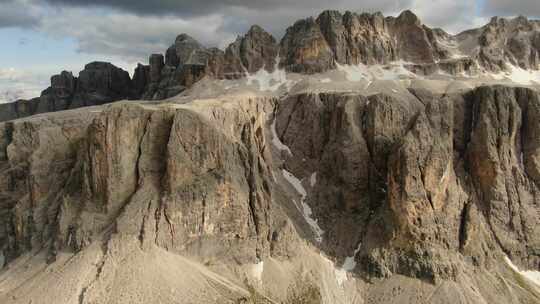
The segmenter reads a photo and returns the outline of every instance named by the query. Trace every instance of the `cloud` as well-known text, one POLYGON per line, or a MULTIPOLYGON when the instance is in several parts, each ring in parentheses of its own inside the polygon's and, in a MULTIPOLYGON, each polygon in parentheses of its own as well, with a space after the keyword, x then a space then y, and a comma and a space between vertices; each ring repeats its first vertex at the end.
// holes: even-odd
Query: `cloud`
POLYGON ((36 73, 32 71, 25 71, 12 68, 2 68, 0 71, 0 103, 12 102, 19 99, 29 99, 40 95, 41 91, 48 86, 48 76, 36 73))
MULTIPOLYGON (((405 9, 411 9, 418 14, 426 23, 434 26, 447 28, 451 31, 455 32, 477 24, 479 20, 475 18, 477 0, 366 0, 362 1, 354 0, 298 0, 294 1, 286 0, 206 0, 202 1, 182 0, 157 0, 153 1, 141 0, 44 0, 50 4, 61 7, 69 6, 74 7, 102 7, 113 8, 126 13, 131 13, 142 16, 179 16, 186 19, 211 15, 224 15, 225 26, 222 30, 236 33, 255 23, 262 26, 278 36, 284 32, 284 28, 300 18, 319 14, 322 10, 329 9, 369 12, 380 11, 386 14, 396 14, 405 9)), ((525 0, 533 4, 534 0, 525 0)))
POLYGON ((482 13, 487 16, 491 16, 495 15, 500 16, 510 16, 523 15, 531 17, 540 17, 540 3, 536 0, 521 0, 517 1, 499 0, 484 0, 483 6, 482 13))
POLYGON ((195 37, 206 45, 223 46, 223 41, 231 41, 235 38, 234 34, 224 29, 224 16, 213 15, 198 17, 187 20, 177 17, 140 16, 129 13, 116 12, 98 13, 79 8, 67 8, 56 12, 56 17, 42 20, 41 30, 57 38, 68 37, 75 39, 78 43, 78 51, 83 53, 115 56, 122 57, 125 62, 146 61, 149 55, 153 53, 163 53, 172 43, 178 34, 185 32, 195 37))
POLYGON ((187 17, 200 16, 219 13, 226 11, 232 8, 235 9, 266 12, 283 10, 302 11, 321 10, 330 8, 334 9, 367 10, 385 10, 391 7, 395 8, 408 6, 412 0, 367 0, 363 1, 351 0, 338 0, 332 1, 331 6, 327 0, 298 0, 294 1, 286 0, 206 0, 202 1, 182 0, 157 0, 153 1, 135 0, 45 0, 50 4, 62 6, 95 7, 109 7, 142 15, 173 15, 187 17))
POLYGON ((434 27, 439 27, 450 33, 456 34, 464 30, 478 27, 485 24, 488 20, 487 19, 476 15, 477 9, 477 5, 476 1, 466 0, 458 0, 454 1, 444 0, 415 0, 410 8, 422 18, 423 22, 434 27))
POLYGON ((27 28, 36 26, 39 24, 41 17, 39 13, 40 9, 33 2, 25 0, 0 0, 0 28, 11 27, 27 28))
MULTIPOLYGON (((271 0, 259 1, 237 0, 183 1, 163 0, 153 1, 131 0, 115 0, 111 1, 99 0, 84 1, 80 0, 44 0, 55 7, 41 21, 40 30, 53 36, 74 38, 78 43, 78 51, 89 54, 119 56, 129 62, 141 61, 146 62, 148 55, 155 52, 163 53, 178 34, 186 32, 205 45, 224 47, 238 35, 245 33, 252 24, 259 24, 280 39, 284 33, 286 28, 301 18, 318 15, 321 11, 328 8, 328 0, 271 0)), ((332 9, 366 12, 381 11, 388 15, 395 15, 405 9, 412 9, 430 26, 442 27, 454 33, 476 23, 474 4, 469 0, 334 0, 332 4, 332 9)))
MULTIPOLYGON (((122 53, 137 57, 148 54, 147 49, 162 52, 174 41, 175 35, 186 32, 207 46, 224 46, 233 41, 236 36, 245 33, 251 25, 258 24, 280 39, 287 27, 299 19, 313 15, 318 15, 321 11, 329 8, 328 0, 299 0, 295 1, 283 0, 227 0, 181 1, 167 0, 148 1, 138 0, 92 0, 88 1, 76 0, 43 0, 55 8, 57 12, 52 20, 45 20, 47 31, 51 29, 58 30, 62 33, 66 32, 80 41, 80 50, 84 52, 105 51, 112 54, 122 53), (162 49, 152 48, 152 40, 154 46, 160 45, 162 49), (72 29, 70 24, 77 24, 77 29, 72 29), (140 50, 135 50, 134 45, 140 46, 140 50), (55 24, 60 26, 49 26, 55 24)), ((330 8, 339 10, 397 12, 410 6, 413 0, 334 0, 330 8)))

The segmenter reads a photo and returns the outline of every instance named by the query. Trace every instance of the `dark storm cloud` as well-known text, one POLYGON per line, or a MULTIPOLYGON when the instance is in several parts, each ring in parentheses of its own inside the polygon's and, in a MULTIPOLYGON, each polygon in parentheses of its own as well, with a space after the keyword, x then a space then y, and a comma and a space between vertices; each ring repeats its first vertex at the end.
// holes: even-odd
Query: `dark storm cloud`
POLYGON ((523 15, 533 17, 540 17, 540 0, 516 0, 512 1, 508 0, 485 0, 483 6, 482 13, 489 16, 495 15, 502 16, 506 16, 523 15))
POLYGON ((204 0, 197 1, 189 0, 157 0, 151 1, 135 0, 44 0, 52 5, 90 7, 97 7, 95 6, 116 8, 128 12, 136 13, 142 15, 177 15, 186 17, 191 16, 197 16, 223 12, 232 9, 239 9, 263 11, 265 10, 272 11, 285 9, 295 11, 305 11, 320 10, 329 8, 340 9, 348 9, 355 10, 360 9, 368 11, 373 10, 386 10, 390 8, 397 9, 410 6, 413 0, 367 0, 363 1, 353 0, 338 0, 330 2, 327 0, 298 0, 294 1, 286 0, 204 0))
POLYGON ((40 21, 40 17, 37 13, 36 9, 31 3, 27 1, 13 0, 0 0, 0 28, 11 27, 15 27, 24 28, 33 27, 38 25, 40 21))

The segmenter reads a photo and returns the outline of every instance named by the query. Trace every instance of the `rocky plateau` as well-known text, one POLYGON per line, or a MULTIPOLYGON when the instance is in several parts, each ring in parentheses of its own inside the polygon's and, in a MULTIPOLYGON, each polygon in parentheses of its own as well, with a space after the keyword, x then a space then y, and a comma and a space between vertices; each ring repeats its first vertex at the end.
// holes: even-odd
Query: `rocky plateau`
POLYGON ((485 26, 454 35, 426 26, 409 10, 395 17, 363 13, 325 11, 316 18, 301 19, 289 28, 280 42, 256 24, 224 50, 205 47, 187 34, 181 34, 164 54, 151 54, 148 65, 138 64, 133 76, 109 63, 92 62, 76 77, 65 71, 51 78, 51 86, 36 99, 0 104, 0 304, 66 303, 232 303, 471 304, 505 304, 540 303, 540 61, 540 22, 521 17, 512 19, 494 18, 485 26))

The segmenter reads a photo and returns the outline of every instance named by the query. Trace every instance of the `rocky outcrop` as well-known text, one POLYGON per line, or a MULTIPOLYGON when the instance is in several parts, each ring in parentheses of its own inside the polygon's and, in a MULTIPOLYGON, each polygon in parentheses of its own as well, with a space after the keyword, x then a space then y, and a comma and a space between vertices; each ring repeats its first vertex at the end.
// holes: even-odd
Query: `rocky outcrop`
POLYGON ((13 103, 5 104, 0 105, 0 121, 5 121, 29 116, 42 113, 53 112, 82 107, 102 104, 120 100, 134 98, 135 94, 129 73, 109 63, 101 62, 93 62, 86 65, 84 70, 80 72, 79 77, 74 77, 72 73, 64 71, 58 75, 51 76, 51 86, 42 92, 41 97, 28 100, 20 100, 13 103))
POLYGON ((273 36, 255 24, 244 36, 238 38, 223 51, 216 48, 206 48, 189 35, 183 34, 178 36, 174 44, 166 51, 165 62, 157 55, 151 55, 150 60, 150 67, 138 68, 143 73, 143 69, 150 69, 152 76, 146 80, 145 88, 142 99, 163 99, 174 96, 191 86, 205 76, 221 79, 236 79, 244 77, 249 73, 254 73, 261 69, 271 72, 275 69, 278 52, 278 46, 273 36))
POLYGON ((494 86, 475 89, 467 93, 441 96, 423 90, 411 90, 411 95, 398 99, 382 95, 364 96, 332 94, 310 94, 291 97, 278 106, 276 132, 292 152, 285 164, 297 177, 308 179, 315 173, 317 186, 309 192, 307 200, 311 202, 314 214, 325 231, 325 249, 333 256, 348 257, 355 251, 358 270, 369 276, 388 276, 397 273, 435 281, 457 278, 462 258, 476 267, 492 267, 498 253, 506 254, 523 267, 537 269, 538 261, 538 187, 535 170, 537 140, 535 136, 538 123, 534 121, 539 94, 529 89, 494 86))
POLYGON ((313 73, 320 72, 335 68, 336 63, 343 65, 374 64, 385 64, 395 61, 401 60, 418 64, 426 64, 435 63, 443 59, 450 59, 451 53, 439 42, 450 39, 449 35, 440 30, 433 30, 422 24, 418 17, 408 10, 404 12, 396 18, 383 16, 379 13, 371 14, 358 14, 350 12, 343 14, 337 11, 325 11, 317 19, 309 18, 298 22, 287 30, 286 34, 281 43, 281 49, 282 57, 281 66, 290 71, 305 73, 313 73))
POLYGON ((291 27, 288 30, 281 42, 280 56, 282 57, 280 66, 291 72, 302 73, 316 73, 335 68, 335 64, 332 51, 323 34, 320 27, 312 17, 307 19, 298 21, 291 27))
POLYGON ((3 124, 2 166, 6 171, 2 185, 2 227, 0 237, 2 251, 8 262, 24 252, 48 247, 50 256, 53 261, 57 251, 78 251, 103 238, 110 227, 115 226, 117 231, 132 236, 142 244, 152 243, 172 251, 203 259, 221 259, 253 263, 292 244, 282 245, 279 240, 284 229, 285 216, 272 203, 271 159, 263 130, 266 114, 271 112, 273 101, 265 99, 253 100, 239 100, 236 108, 211 108, 212 122, 206 115, 189 109, 150 109, 137 105, 123 104, 111 107, 102 113, 75 113, 60 125, 53 117, 33 118, 3 124), (135 217, 122 217, 133 212, 135 217))
POLYGON ((276 59, 278 55, 278 46, 274 37, 259 26, 255 25, 250 28, 247 34, 241 37, 237 37, 236 41, 229 45, 225 51, 224 58, 223 76, 219 73, 215 74, 219 78, 239 78, 243 77, 248 73, 254 73, 262 69, 272 72, 276 66, 276 59))
POLYGON ((10 261, 21 254, 39 248, 47 247, 55 234, 62 193, 69 187, 66 182, 75 163, 77 152, 77 146, 84 137, 86 129, 92 118, 93 112, 85 115, 64 115, 58 120, 53 117, 35 118, 31 120, 20 120, 1 124, 2 141, 0 145, 0 166, 5 170, 1 181, 0 220, 1 224, 0 233, 1 247, 6 261, 10 261))
POLYGON ((537 70, 540 63, 539 58, 540 46, 538 43, 538 39, 540 31, 540 22, 533 20, 528 20, 526 17, 520 16, 513 19, 508 19, 496 17, 492 18, 488 24, 480 28, 463 32, 456 36, 457 40, 463 43, 464 52, 468 55, 478 61, 481 66, 487 70, 496 72, 508 70, 507 63, 521 68, 537 70))
MULTIPOLYGON (((340 274, 318 253, 310 257, 305 240, 339 266, 347 259, 347 270, 363 280, 338 290, 363 291, 377 303, 391 303, 402 294, 413 293, 416 300, 426 300, 422 294, 432 286, 431 299, 445 299, 450 294, 462 294, 468 304, 488 299, 493 303, 522 303, 538 297, 533 288, 505 271, 500 262, 506 254, 522 268, 537 269, 539 261, 538 164, 539 93, 530 89, 495 86, 486 87, 443 95, 418 88, 399 95, 340 93, 308 93, 277 98, 237 96, 214 100, 195 100, 184 105, 123 102, 91 110, 86 109, 27 118, 0 124, 0 169, 4 173, 0 186, 0 250, 10 266, 25 252, 46 253, 50 267, 86 263, 85 256, 97 250, 97 258, 92 259, 96 275, 82 283, 79 298, 84 303, 114 296, 118 283, 133 282, 133 276, 120 276, 121 270, 160 264, 156 261, 166 258, 168 267, 176 267, 171 257, 187 257, 242 281, 243 267, 255 267, 248 271, 253 289, 291 304, 297 296, 318 299, 317 304, 331 297, 331 286, 349 283, 328 277, 340 274), (382 296, 372 284, 397 282, 401 292, 382 296), (312 283, 300 273, 316 273, 321 266, 325 274, 312 283), (257 267, 268 267, 272 279, 264 284, 257 267), (503 280, 511 287, 494 290, 483 283, 498 284, 503 280), (319 243, 310 218, 324 231, 319 243), (431 282, 413 288, 407 282, 431 282), (298 272, 287 270, 300 262, 298 272)), ((207 279, 219 285, 221 297, 250 298, 215 274, 207 279)), ((195 266, 190 273, 199 273, 203 266, 195 266)), ((140 289, 140 296, 156 297, 140 289)))

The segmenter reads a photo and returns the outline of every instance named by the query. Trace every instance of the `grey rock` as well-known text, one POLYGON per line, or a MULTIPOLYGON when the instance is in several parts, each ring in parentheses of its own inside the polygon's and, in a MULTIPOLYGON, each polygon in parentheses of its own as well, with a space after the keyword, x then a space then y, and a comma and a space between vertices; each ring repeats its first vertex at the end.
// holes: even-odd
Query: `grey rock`
MULTIPOLYGON (((199 269, 214 268, 241 282, 245 269, 264 259, 264 277, 279 278, 279 292, 268 290, 268 294, 285 300, 314 278, 286 270, 297 262, 306 273, 324 267, 324 277, 334 272, 317 250, 339 265, 356 250, 357 265, 347 290, 356 289, 374 303, 414 303, 433 300, 442 303, 450 296, 463 297, 465 302, 518 303, 536 300, 536 290, 499 263, 506 254, 522 268, 538 269, 538 165, 540 93, 531 89, 489 86, 441 95, 422 89, 411 89, 395 96, 380 94, 364 96, 353 93, 311 93, 287 96, 281 99, 262 97, 224 97, 221 103, 195 100, 186 104, 122 102, 100 107, 42 115, 0 124, 0 250, 11 267, 17 257, 40 248, 49 254, 51 267, 73 263, 92 264, 91 283, 81 297, 79 289, 72 293, 88 302, 115 292, 112 284, 127 284, 141 279, 116 274, 145 256, 151 267, 161 265, 160 257, 186 257, 199 269), (313 215, 325 231, 322 243, 317 243, 278 172, 282 167, 302 179, 313 215), (278 138, 291 149, 292 154, 277 160, 268 128, 274 118, 278 138), (491 287, 503 278, 507 288, 491 287), (315 184, 307 182, 315 171, 315 184)), ((327 296, 334 291, 334 276, 310 287, 311 295, 327 296)), ((276 283, 262 280, 252 289, 257 292, 276 283)), ((58 278, 57 272, 44 272, 34 284, 41 284, 41 278, 58 278)), ((228 283, 219 290, 228 295, 236 286, 228 283)), ((122 295, 133 291, 127 286, 122 295)), ((22 285, 31 290, 36 285, 22 285)))
POLYGON ((281 47, 280 54, 281 61, 280 66, 291 72, 308 73, 308 74, 321 72, 335 68, 334 57, 331 49, 323 35, 320 27, 313 18, 309 18, 295 22, 293 26, 288 29, 280 44, 281 47))

